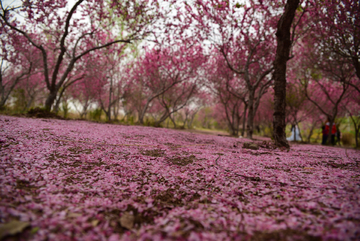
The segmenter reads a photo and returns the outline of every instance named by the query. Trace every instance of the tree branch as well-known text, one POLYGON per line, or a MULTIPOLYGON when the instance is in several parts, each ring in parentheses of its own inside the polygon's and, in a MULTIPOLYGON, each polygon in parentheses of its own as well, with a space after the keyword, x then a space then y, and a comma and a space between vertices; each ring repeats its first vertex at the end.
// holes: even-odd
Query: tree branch
POLYGON ((76 61, 82 57, 83 56, 87 54, 92 51, 100 49, 105 48, 114 44, 119 43, 131 43, 131 40, 116 40, 100 46, 94 47, 85 51, 79 55, 75 57, 75 61, 76 61))
POLYGON ((65 44, 65 40, 69 32, 68 31, 70 25, 70 21, 76 9, 84 0, 78 0, 72 8, 69 13, 66 19, 65 25, 64 32, 60 41, 60 53, 57 60, 52 76, 51 84, 51 88, 55 88, 54 87, 56 83, 56 79, 60 68, 60 66, 63 60, 64 55, 66 51, 65 44))

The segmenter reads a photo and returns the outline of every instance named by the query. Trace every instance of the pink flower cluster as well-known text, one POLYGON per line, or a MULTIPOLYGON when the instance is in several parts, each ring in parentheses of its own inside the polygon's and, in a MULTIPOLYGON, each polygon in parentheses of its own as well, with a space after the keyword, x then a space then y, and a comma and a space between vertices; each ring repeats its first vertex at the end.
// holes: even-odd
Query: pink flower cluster
POLYGON ((360 152, 349 149, 311 145, 292 145, 290 152, 262 147, 258 150, 243 149, 244 139, 196 134, 168 129, 91 123, 83 121, 73 121, 21 118, 0 116, 0 226, 15 220, 29 223, 29 227, 20 234, 20 239, 29 240, 277 240, 293 239, 306 240, 313 238, 328 240, 349 240, 360 239, 360 152))

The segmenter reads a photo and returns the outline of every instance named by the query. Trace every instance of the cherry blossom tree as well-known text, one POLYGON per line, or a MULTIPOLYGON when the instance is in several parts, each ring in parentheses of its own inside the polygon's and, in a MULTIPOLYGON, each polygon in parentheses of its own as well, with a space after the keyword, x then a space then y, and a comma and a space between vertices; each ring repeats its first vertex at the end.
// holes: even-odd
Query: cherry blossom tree
POLYGON ((23 111, 26 111, 33 107, 37 106, 42 104, 44 99, 44 95, 46 88, 46 87, 43 81, 41 80, 42 74, 41 72, 37 72, 35 71, 29 75, 21 81, 20 82, 16 88, 18 90, 23 91, 26 104, 23 109, 23 111))
MULTIPOLYGON (((102 67, 100 71, 100 78, 107 83, 101 88, 103 89, 99 89, 98 102, 101 108, 105 112, 108 121, 112 121, 112 113, 116 119, 118 115, 119 103, 124 97, 127 93, 125 90, 126 88, 126 79, 121 75, 122 71, 122 67, 121 62, 123 60, 124 56, 123 52, 124 48, 117 48, 113 46, 111 48, 103 50, 102 54, 100 59, 102 67)), ((98 63, 98 60, 94 64, 98 63)))
MULTIPOLYGON (((191 46, 189 47, 185 46, 175 46, 172 48, 166 48, 156 47, 148 50, 143 57, 133 64, 134 67, 130 70, 130 77, 134 80, 132 89, 136 89, 134 92, 138 108, 138 120, 140 124, 144 124, 144 118, 153 101, 159 97, 162 102, 162 96, 173 87, 180 85, 178 89, 180 92, 178 96, 187 96, 185 99, 191 98, 185 90, 187 87, 190 92, 193 92, 196 81, 194 81, 198 73, 197 71, 204 61, 202 50, 199 46, 191 46), (192 81, 193 83, 188 86, 192 81)), ((167 105, 164 101, 163 105, 167 105)), ((178 106, 185 106, 183 104, 178 106)))
MULTIPOLYGON (((313 52, 311 57, 312 61, 309 66, 315 65, 318 71, 312 75, 317 79, 325 76, 333 81, 338 81, 344 90, 350 91, 349 86, 356 90, 359 95, 360 91, 359 85, 360 81, 360 62, 359 57, 360 31, 359 22, 360 10, 358 1, 330 1, 316 2, 316 11, 313 11, 311 22, 311 29, 308 34, 309 36, 301 40, 309 46, 315 46, 309 53, 313 52)), ((345 92, 342 98, 336 99, 340 102, 335 101, 329 105, 335 108, 333 111, 328 112, 327 118, 336 113, 335 106, 340 106, 345 104, 341 102, 351 103, 347 99, 352 97, 345 92)), ((303 49, 308 49, 304 45, 303 49)), ((319 87, 323 90, 326 88, 319 87)))
POLYGON ((355 88, 360 93, 359 87, 354 82, 360 83, 360 5, 359 1, 345 0, 327 0, 319 3, 319 10, 316 15, 313 34, 317 36, 318 41, 327 52, 333 52, 345 59, 347 59, 354 67, 357 78, 348 83, 355 88))
POLYGON ((304 92, 304 86, 298 80, 298 82, 287 84, 286 107, 286 123, 290 123, 292 127, 298 126, 300 133, 302 141, 310 142, 315 129, 319 127, 324 120, 324 116, 319 114, 318 108, 309 101, 304 92), (299 123, 303 123, 302 124, 300 129, 299 123))
POLYGON ((163 107, 163 113, 159 119, 155 121, 155 126, 158 126, 168 118, 171 120, 175 128, 177 127, 176 121, 174 116, 177 112, 185 107, 188 103, 191 98, 192 97, 197 94, 199 86, 198 82, 200 82, 198 78, 194 77, 193 81, 188 81, 173 87, 159 96, 157 97, 158 103, 163 107))
POLYGON ((305 73, 304 80, 305 93, 307 98, 317 107, 322 114, 326 116, 330 124, 330 130, 332 130, 332 126, 335 121, 335 119, 339 113, 343 104, 342 100, 345 99, 349 88, 349 85, 345 82, 340 82, 325 78, 311 78, 308 76, 312 74, 308 74, 305 73))
POLYGON ((216 97, 216 101, 223 107, 218 109, 224 113, 224 117, 228 124, 228 128, 232 136, 238 136, 239 134, 241 119, 245 120, 247 103, 245 99, 247 98, 247 91, 245 85, 245 81, 242 79, 237 77, 233 72, 228 70, 224 60, 224 57, 217 52, 215 52, 212 57, 208 62, 208 65, 206 70, 208 83, 208 86, 213 93, 216 97))
POLYGON ((332 126, 331 126, 340 110, 341 105, 344 105, 343 100, 347 99, 349 87, 355 76, 355 70, 348 58, 344 57, 338 53, 330 50, 327 45, 324 45, 321 39, 315 43, 312 41, 318 37, 318 33, 310 32, 308 36, 303 41, 304 48, 303 49, 303 58, 302 62, 303 66, 302 75, 305 80, 305 93, 307 97, 327 118, 330 122, 330 131, 332 126), (318 96, 314 96, 319 100, 312 98, 308 93, 309 85, 312 85, 312 91, 317 93, 318 96))
POLYGON ((80 118, 84 118, 87 114, 93 104, 97 103, 99 95, 99 91, 103 89, 106 83, 106 79, 104 75, 102 61, 100 60, 101 56, 94 55, 94 53, 90 53, 86 58, 86 62, 83 62, 83 70, 84 77, 79 81, 77 81, 71 85, 69 85, 68 91, 72 98, 75 108, 80 115, 80 118))
POLYGON ((182 117, 183 123, 181 127, 184 130, 186 126, 189 130, 193 128, 193 122, 197 113, 204 107, 205 107, 207 103, 211 103, 211 98, 210 94, 206 91, 202 90, 198 90, 196 94, 192 96, 185 107, 178 113, 180 113, 182 117))
POLYGON ((293 129, 296 125, 300 131, 300 136, 303 141, 307 140, 309 142, 314 129, 318 124, 321 118, 315 118, 319 116, 317 107, 310 102, 306 96, 304 86, 299 79, 297 79, 299 63, 292 61, 289 65, 289 71, 287 79, 286 94, 286 123, 291 125, 293 129), (305 128, 308 134, 306 139, 302 137, 301 129, 300 128, 299 123, 303 123, 305 128))
POLYGON ((30 74, 31 70, 31 66, 27 69, 23 69, 23 67, 16 66, 12 65, 6 65, 8 64, 3 60, 1 61, 0 80, 0 109, 4 108, 8 99, 10 95, 21 80, 26 76, 30 74))
POLYGON ((256 99, 260 99, 265 90, 270 86, 271 80, 270 74, 273 70, 272 62, 274 58, 275 50, 275 32, 274 15, 272 11, 261 2, 251 1, 247 4, 243 5, 232 2, 226 2, 215 0, 207 1, 195 1, 195 5, 186 4, 185 8, 189 13, 190 16, 184 24, 194 31, 194 35, 201 41, 207 40, 223 56, 223 60, 229 70, 239 78, 244 80, 248 98, 247 103, 248 110, 247 119, 247 137, 252 139, 253 129, 253 120, 256 113, 256 99))
MULTIPOLYGON (((305 117, 306 119, 306 114, 304 114, 301 110, 307 100, 306 96, 300 91, 302 91, 301 84, 297 83, 291 84, 287 83, 286 94, 286 122, 291 124, 293 130, 305 117)), ((297 135, 294 135, 295 139, 293 140, 298 141, 296 138, 297 135)))
MULTIPOLYGON (((187 125, 189 129, 193 128, 193 124, 194 120, 199 112, 200 111, 213 103, 214 103, 213 98, 214 98, 212 94, 207 90, 209 89, 203 88, 205 89, 200 89, 197 94, 192 99, 188 108, 185 109, 185 113, 189 113, 188 115, 184 114, 189 117, 189 118, 187 122, 187 125)), ((187 118, 183 118, 185 119, 184 124, 187 118)))
POLYGON ((173 70, 177 68, 172 67, 172 62, 169 55, 167 51, 160 51, 154 49, 147 52, 144 57, 140 59, 134 64, 130 74, 134 81, 133 83, 132 90, 134 101, 139 102, 136 104, 138 112, 138 120, 140 124, 144 124, 144 117, 152 103, 156 98, 168 90, 175 85, 181 82, 180 75, 173 70))
POLYGON ((202 128, 209 129, 214 129, 214 128, 218 129, 229 130, 229 126, 228 122, 226 118, 226 114, 224 110, 223 105, 217 101, 216 102, 216 97, 213 97, 215 103, 209 104, 200 110, 196 116, 196 123, 200 125, 202 128))
POLYGON ((26 48, 22 43, 24 40, 24 38, 18 38, 11 35, 6 31, 1 31, 0 40, 1 46, 2 46, 0 54, 1 61, 0 66, 0 109, 4 108, 4 107, 12 92, 17 86, 20 82, 27 78, 36 71, 39 63, 39 60, 34 52, 34 48, 26 48))
POLYGON ((259 105, 258 110, 254 119, 255 124, 258 126, 260 131, 261 135, 272 138, 273 133, 273 119, 272 117, 274 109, 274 104, 273 89, 272 87, 268 89, 268 90, 264 95, 259 105))
POLYGON ((23 0, 18 7, 6 6, 1 1, 1 32, 7 31, 10 35, 25 37, 27 41, 24 43, 35 47, 42 58, 43 74, 43 78, 46 84, 48 91, 48 96, 45 102, 45 108, 49 111, 53 105, 58 93, 63 86, 68 76, 73 70, 80 59, 91 52, 108 47, 115 44, 125 45, 143 37, 150 33, 149 27, 155 22, 160 15, 160 11, 155 11, 159 6, 156 2, 152 3, 146 1, 142 2, 134 0, 124 2, 115 0, 108 1, 100 0, 93 0, 89 1, 77 0, 71 7, 67 0, 51 1, 31 1, 23 0), (116 26, 112 20, 114 18, 121 19, 121 25, 116 26), (108 31, 108 26, 112 26, 112 32, 108 31), (22 21, 17 17, 21 15, 23 19, 22 21))

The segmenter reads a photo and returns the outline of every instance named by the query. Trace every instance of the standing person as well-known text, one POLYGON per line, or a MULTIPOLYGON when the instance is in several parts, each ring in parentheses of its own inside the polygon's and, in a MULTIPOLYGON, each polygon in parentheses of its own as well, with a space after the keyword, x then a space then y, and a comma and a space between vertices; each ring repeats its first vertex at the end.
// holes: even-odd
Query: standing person
POLYGON ((332 145, 335 145, 335 135, 337 131, 337 129, 335 123, 332 124, 332 129, 330 132, 330 121, 329 118, 325 125, 325 127, 323 131, 323 140, 322 144, 325 145, 326 145, 327 142, 327 138, 329 137, 330 134, 331 141, 330 139, 332 145))
POLYGON ((335 136, 337 132, 337 129, 335 123, 332 124, 331 137, 331 144, 334 145, 336 144, 335 140, 335 136))

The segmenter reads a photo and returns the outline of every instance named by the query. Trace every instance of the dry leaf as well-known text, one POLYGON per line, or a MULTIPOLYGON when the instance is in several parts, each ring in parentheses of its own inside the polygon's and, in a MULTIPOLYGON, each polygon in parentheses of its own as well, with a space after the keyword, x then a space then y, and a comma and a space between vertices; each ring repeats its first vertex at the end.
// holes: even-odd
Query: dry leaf
POLYGON ((133 228, 134 224, 134 219, 135 221, 134 215, 131 214, 127 212, 126 212, 121 216, 120 221, 120 223, 122 227, 129 229, 129 230, 133 228))
POLYGON ((4 224, 0 226, 0 239, 8 235, 14 235, 18 233, 20 233, 26 228, 31 225, 30 224, 29 222, 25 222, 13 220, 8 223, 4 224))
POLYGON ((78 213, 68 213, 67 217, 70 218, 77 218, 82 216, 82 214, 78 213))
POLYGON ((98 225, 99 221, 100 220, 94 220, 92 221, 91 222, 92 226, 95 227, 98 225))

